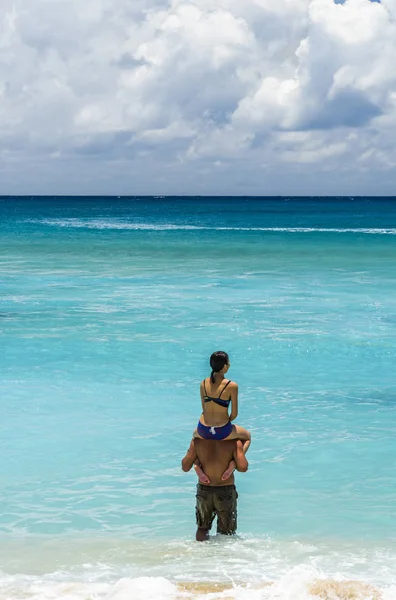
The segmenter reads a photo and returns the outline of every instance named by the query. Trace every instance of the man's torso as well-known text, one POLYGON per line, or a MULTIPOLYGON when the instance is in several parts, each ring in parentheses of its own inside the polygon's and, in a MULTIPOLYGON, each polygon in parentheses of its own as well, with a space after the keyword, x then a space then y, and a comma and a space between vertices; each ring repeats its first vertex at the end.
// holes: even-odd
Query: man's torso
POLYGON ((224 486, 234 484, 234 475, 225 481, 221 481, 221 476, 226 469, 233 458, 233 454, 236 447, 236 440, 224 441, 219 441, 195 439, 194 442, 197 455, 203 469, 208 476, 211 482, 208 486, 224 486))

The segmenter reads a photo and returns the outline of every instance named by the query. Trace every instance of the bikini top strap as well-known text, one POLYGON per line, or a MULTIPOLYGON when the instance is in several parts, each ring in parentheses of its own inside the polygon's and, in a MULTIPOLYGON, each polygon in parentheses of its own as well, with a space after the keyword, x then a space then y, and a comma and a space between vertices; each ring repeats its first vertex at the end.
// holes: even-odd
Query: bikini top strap
POLYGON ((219 400, 220 399, 223 393, 227 387, 231 382, 231 380, 228 380, 228 381, 222 390, 219 396, 219 400))

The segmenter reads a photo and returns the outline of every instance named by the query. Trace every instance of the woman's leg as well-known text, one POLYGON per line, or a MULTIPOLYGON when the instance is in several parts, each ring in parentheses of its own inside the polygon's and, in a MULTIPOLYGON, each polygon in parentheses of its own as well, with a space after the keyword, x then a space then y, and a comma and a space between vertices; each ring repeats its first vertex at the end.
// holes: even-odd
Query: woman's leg
POLYGON ((200 482, 204 484, 210 484, 210 480, 209 478, 203 470, 197 458, 194 464, 194 469, 198 477, 200 482))
POLYGON ((195 429, 193 433, 193 438, 196 439, 204 439, 203 437, 198 434, 197 429, 195 429))
MULTIPOLYGON (((240 439, 243 443, 243 450, 245 455, 251 444, 251 436, 250 432, 246 429, 238 425, 233 425, 233 430, 231 434, 225 439, 227 440, 240 439)), ((236 468, 236 464, 233 458, 230 462, 228 467, 222 476, 222 480, 225 481, 232 475, 236 468)))
POLYGON ((246 429, 238 425, 233 425, 233 430, 231 434, 225 440, 240 439, 243 443, 243 448, 245 455, 251 444, 251 436, 250 432, 246 429))

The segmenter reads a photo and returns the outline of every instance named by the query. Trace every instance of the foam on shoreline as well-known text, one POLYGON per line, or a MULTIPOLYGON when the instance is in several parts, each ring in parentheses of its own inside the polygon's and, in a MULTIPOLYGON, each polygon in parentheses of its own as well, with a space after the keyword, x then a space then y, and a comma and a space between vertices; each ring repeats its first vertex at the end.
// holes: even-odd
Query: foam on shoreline
POLYGON ((187 582, 176 582, 163 577, 148 577, 126 578, 113 582, 60 581, 60 573, 52 575, 50 579, 0 576, 0 600, 9 600, 26 598, 37 600, 44 598, 48 600, 131 600, 196 600, 332 600, 391 600, 395 598, 396 586, 380 589, 364 581, 321 578, 303 569, 295 569, 277 581, 265 581, 258 583, 207 582, 203 581, 187 582))

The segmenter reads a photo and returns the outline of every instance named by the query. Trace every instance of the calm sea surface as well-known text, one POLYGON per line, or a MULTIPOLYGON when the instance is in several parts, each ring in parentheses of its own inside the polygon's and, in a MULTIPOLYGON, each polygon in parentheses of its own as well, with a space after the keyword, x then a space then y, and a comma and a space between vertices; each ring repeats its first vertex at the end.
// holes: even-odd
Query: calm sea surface
POLYGON ((371 585, 387 599, 396 599, 396 199, 332 198, 0 198, 0 599, 109 599, 238 598, 303 600, 315 597, 315 584, 323 598, 344 598, 345 580, 354 580, 356 598, 374 598, 371 585), (239 493, 239 535, 235 540, 216 537, 207 544, 195 544, 195 475, 183 473, 179 466, 200 413, 199 381, 209 374, 208 357, 217 349, 228 351, 231 359, 230 376, 240 387, 239 423, 253 431, 248 473, 236 476, 239 493), (234 585, 227 595, 212 587, 217 581, 234 585), (180 581, 209 584, 182 592, 180 581), (328 584, 335 596, 325 596, 328 584))

